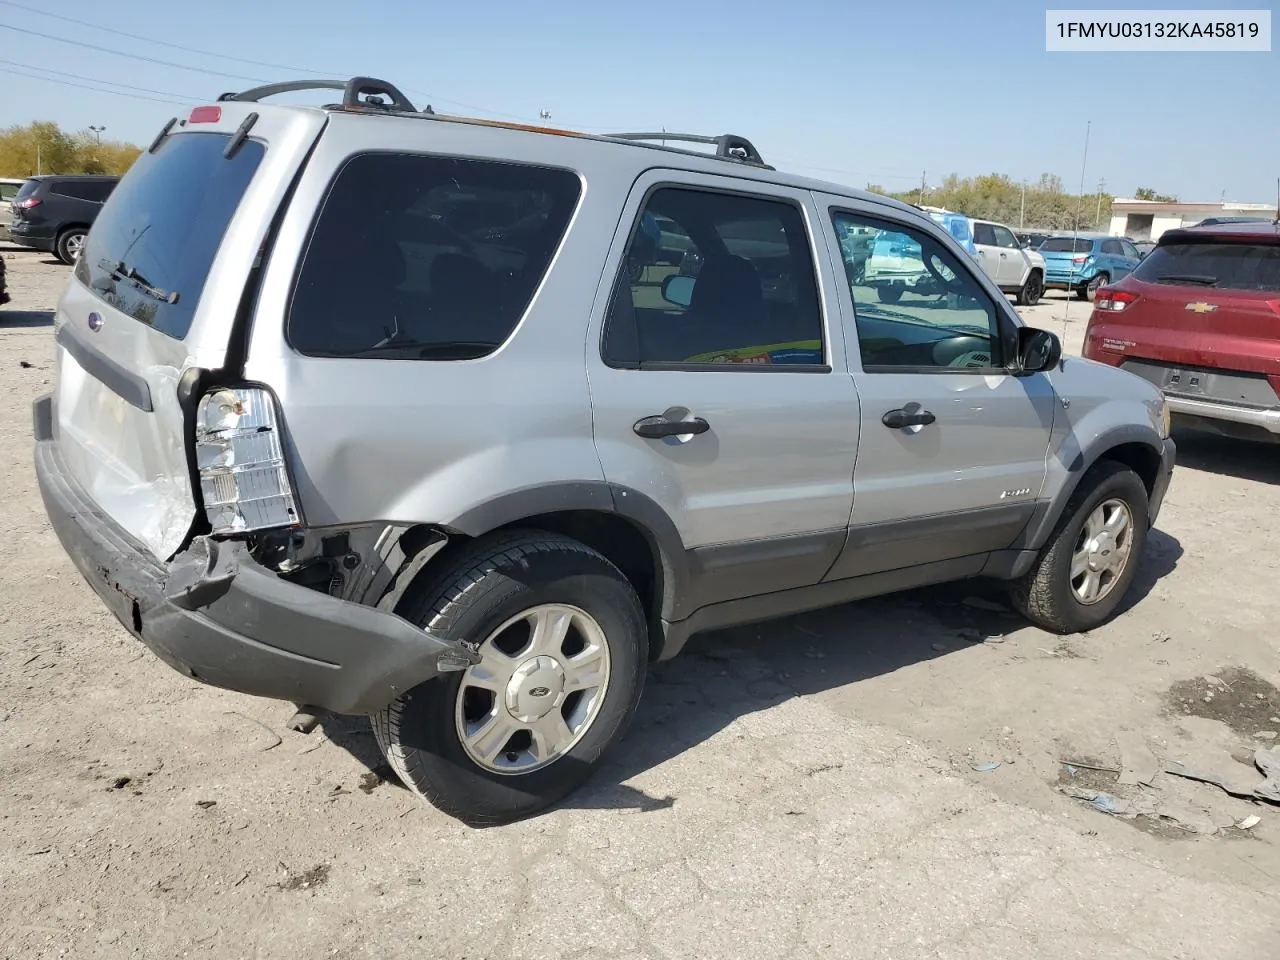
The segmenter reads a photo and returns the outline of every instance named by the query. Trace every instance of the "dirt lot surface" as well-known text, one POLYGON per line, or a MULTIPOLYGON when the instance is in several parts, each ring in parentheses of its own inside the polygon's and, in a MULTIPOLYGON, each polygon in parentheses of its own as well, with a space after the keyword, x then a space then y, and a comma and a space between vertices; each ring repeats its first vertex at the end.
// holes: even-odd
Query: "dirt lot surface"
MULTIPOLYGON (((636 726, 607 768, 563 807, 519 825, 475 831, 442 816, 387 779, 366 721, 330 719, 309 736, 286 729, 292 706, 202 687, 162 665, 111 619, 64 555, 44 518, 31 467, 30 401, 51 383, 51 312, 68 271, 42 255, 4 249, 14 302, 0 310, 0 525, 8 545, 0 582, 0 957, 655 958, 1067 958, 1263 960, 1280 956, 1280 805, 1252 801, 1163 769, 1219 778, 1239 794, 1261 781, 1252 759, 1280 733, 1280 597, 1276 543, 1280 518, 1280 451, 1180 435, 1180 464, 1129 610, 1093 635, 1052 638, 1000 609, 998 593, 971 585, 911 593, 701 638, 684 658, 654 668, 636 726)), ((1077 350, 1088 309, 1057 294, 1027 314, 1039 325, 1056 325, 1077 350)))

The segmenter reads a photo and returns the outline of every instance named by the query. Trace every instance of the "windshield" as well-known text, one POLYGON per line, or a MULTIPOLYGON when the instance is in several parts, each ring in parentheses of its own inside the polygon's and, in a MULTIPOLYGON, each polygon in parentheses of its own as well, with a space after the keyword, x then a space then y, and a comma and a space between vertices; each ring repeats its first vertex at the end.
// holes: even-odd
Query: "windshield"
POLYGON ((1280 244, 1241 240, 1237 241, 1214 240, 1210 241, 1178 242, 1158 245, 1137 267, 1133 274, 1140 280, 1150 283, 1184 284, 1247 291, 1280 291, 1280 244))
POLYGON ((1086 238, 1057 237, 1048 239, 1038 248, 1042 252, 1059 252, 1086 253, 1092 251, 1094 240, 1086 238))
POLYGON ((178 340, 186 337, 210 269, 225 232, 266 150, 261 142, 248 139, 229 160, 222 155, 230 135, 201 133, 167 136, 154 153, 144 153, 114 191, 95 222, 76 266, 75 277, 106 303, 178 340))

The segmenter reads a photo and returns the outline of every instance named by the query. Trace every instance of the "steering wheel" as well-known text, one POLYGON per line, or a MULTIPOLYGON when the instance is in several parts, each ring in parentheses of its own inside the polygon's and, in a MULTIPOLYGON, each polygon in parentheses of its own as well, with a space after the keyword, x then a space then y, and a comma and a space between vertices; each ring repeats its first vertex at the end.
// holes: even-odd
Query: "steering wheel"
POLYGON ((987 367, 992 366, 992 350, 990 338, 968 335, 959 335, 934 342, 930 353, 936 366, 961 368, 977 366, 987 367))

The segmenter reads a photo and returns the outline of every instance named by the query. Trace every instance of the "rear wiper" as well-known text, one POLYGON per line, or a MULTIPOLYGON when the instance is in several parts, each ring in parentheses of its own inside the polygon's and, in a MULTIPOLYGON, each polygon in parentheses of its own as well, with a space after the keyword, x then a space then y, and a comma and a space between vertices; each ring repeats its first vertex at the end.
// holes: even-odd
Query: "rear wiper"
POLYGON ((1157 281, 1161 282, 1178 283, 1185 283, 1212 287, 1216 285, 1218 281, 1216 277, 1204 275, 1178 275, 1164 275, 1157 277, 1157 281))
POLYGON ((101 260, 98 265, 113 279, 129 281, 135 288, 155 299, 174 305, 179 299, 179 294, 177 290, 167 292, 149 283, 134 268, 126 266, 122 260, 114 263, 108 260, 101 260))

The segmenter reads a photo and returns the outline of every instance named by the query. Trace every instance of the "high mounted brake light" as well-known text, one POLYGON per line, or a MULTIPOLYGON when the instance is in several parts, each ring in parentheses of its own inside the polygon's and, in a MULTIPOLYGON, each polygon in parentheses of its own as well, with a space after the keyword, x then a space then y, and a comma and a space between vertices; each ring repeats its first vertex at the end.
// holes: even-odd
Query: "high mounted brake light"
POLYGON ((206 516, 214 534, 230 534, 301 525, 301 520, 284 457, 284 450, 274 398, 267 390, 255 387, 219 388, 201 398, 197 409, 195 434, 197 463, 206 516))
POLYGON ((221 117, 221 108, 218 106, 199 106, 192 109, 188 119, 188 123, 216 123, 220 121, 221 117))

